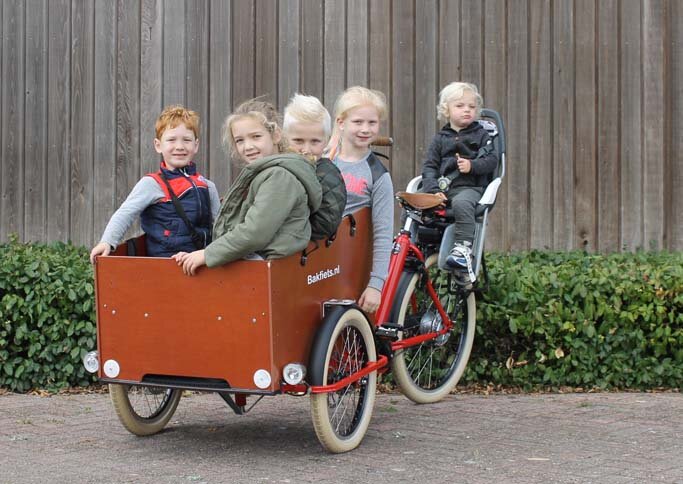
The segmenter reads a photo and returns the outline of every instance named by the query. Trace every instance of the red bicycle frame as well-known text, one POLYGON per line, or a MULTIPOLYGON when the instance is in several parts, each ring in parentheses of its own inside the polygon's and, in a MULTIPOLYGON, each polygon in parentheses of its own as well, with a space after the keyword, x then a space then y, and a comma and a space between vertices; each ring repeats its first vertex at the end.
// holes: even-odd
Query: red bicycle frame
MULTIPOLYGON (((375 326, 381 326, 386 323, 390 323, 389 318, 394 303, 399 282, 404 270, 406 259, 410 256, 417 258, 421 263, 425 263, 424 256, 418 247, 411 241, 409 230, 403 229, 395 239, 390 260, 388 275, 375 321, 375 326)), ((448 332, 452 328, 452 323, 441 303, 425 268, 426 286, 427 291, 442 319, 443 327, 439 331, 427 333, 396 341, 391 344, 392 351, 416 345, 435 338, 448 332)))

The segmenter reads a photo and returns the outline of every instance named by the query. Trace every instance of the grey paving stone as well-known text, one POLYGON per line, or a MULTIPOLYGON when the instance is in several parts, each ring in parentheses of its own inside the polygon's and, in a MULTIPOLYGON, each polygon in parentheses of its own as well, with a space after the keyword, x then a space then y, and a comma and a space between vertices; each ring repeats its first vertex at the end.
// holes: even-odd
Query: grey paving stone
POLYGON ((107 394, 95 394, 42 397, 10 394, 0 396, 0 483, 22 484, 52 482, 124 483, 264 483, 353 482, 360 483, 445 482, 472 483, 633 483, 638 482, 683 483, 683 394, 607 393, 601 394, 505 395, 454 395, 434 405, 415 405, 399 394, 378 395, 370 427, 362 445, 355 451, 340 455, 326 454, 318 444, 310 419, 308 399, 283 396, 263 399, 248 416, 235 416, 216 394, 193 394, 182 399, 176 414, 162 433, 141 439, 128 433, 117 420, 107 394))

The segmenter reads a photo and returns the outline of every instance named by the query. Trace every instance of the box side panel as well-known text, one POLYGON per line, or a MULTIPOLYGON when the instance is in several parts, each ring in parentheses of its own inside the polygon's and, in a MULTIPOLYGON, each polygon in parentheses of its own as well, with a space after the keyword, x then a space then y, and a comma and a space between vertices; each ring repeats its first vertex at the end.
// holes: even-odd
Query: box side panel
MULTIPOLYGON (((332 299, 350 299, 357 300, 367 285, 372 263, 372 231, 369 208, 355 213, 356 227, 355 235, 351 236, 351 225, 348 218, 344 218, 338 230, 336 239, 328 248, 322 241, 319 248, 310 254, 305 265, 301 265, 301 256, 298 254, 287 258, 271 261, 273 349, 273 358, 279 379, 283 365, 293 362, 301 362, 307 366, 312 342, 322 318, 322 307, 324 301, 332 299)), ((309 250, 314 247, 311 243, 309 250)))
POLYGON ((225 379, 234 388, 254 388, 253 375, 257 369, 272 369, 268 269, 266 261, 238 261, 219 268, 210 269, 204 268, 195 276, 185 276, 175 262, 169 259, 132 257, 102 257, 97 262, 98 345, 101 363, 113 358, 121 369, 116 378, 101 372, 100 376, 140 382, 145 375, 157 375, 225 379))

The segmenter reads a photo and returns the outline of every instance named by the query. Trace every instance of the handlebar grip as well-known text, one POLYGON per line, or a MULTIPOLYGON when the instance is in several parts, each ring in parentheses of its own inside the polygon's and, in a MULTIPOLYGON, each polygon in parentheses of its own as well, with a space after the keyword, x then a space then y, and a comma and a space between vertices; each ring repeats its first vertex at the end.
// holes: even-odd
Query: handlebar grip
POLYGON ((393 138, 389 137, 381 136, 379 136, 373 140, 372 143, 373 146, 392 146, 393 144, 393 138))

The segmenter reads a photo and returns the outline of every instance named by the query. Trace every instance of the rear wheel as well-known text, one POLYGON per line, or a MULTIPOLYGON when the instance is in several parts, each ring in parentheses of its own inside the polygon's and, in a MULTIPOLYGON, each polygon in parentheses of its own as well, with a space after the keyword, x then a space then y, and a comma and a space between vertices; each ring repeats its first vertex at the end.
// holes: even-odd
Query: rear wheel
POLYGON ((109 390, 114 408, 119 419, 125 428, 132 433, 139 436, 152 435, 162 430, 174 414, 182 394, 182 390, 166 388, 141 386, 133 386, 121 384, 109 384, 109 390))
MULTIPOLYGON (((365 316, 356 308, 338 308, 332 313, 333 321, 326 320, 324 324, 328 325, 329 331, 323 326, 314 346, 312 356, 312 381, 314 385, 324 384, 331 385, 357 372, 369 363, 376 361, 376 351, 372 332, 365 316)), ((376 371, 335 392, 315 394, 311 395, 311 407, 313 424, 319 441, 328 451, 336 453, 345 452, 356 448, 363 439, 370 421, 375 398, 376 382, 376 371)))
MULTIPOLYGON (((432 340, 396 352, 392 361, 392 371, 401 390, 408 398, 417 403, 431 403, 441 400, 454 388, 465 370, 471 351, 475 333, 476 311, 475 294, 460 287, 452 281, 449 273, 438 268, 438 254, 433 254, 426 261, 425 265, 442 306, 451 319, 453 326, 449 332, 432 340)), ((400 280, 391 319, 403 328, 399 335, 402 339, 442 329, 442 319, 427 291, 425 274, 421 272, 405 272, 400 280)))

